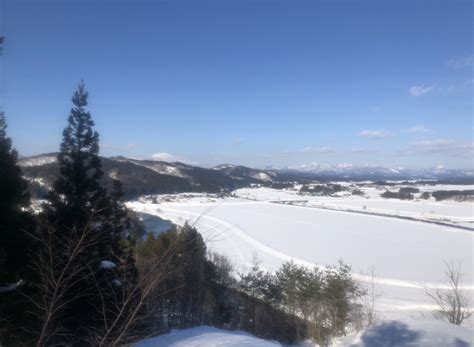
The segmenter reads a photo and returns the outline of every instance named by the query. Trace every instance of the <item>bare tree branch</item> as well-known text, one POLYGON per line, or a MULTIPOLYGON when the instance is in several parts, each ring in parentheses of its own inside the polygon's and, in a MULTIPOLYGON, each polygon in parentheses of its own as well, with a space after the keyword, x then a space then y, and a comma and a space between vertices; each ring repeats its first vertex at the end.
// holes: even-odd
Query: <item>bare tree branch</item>
POLYGON ((425 288, 426 295, 432 299, 438 307, 436 314, 437 317, 446 319, 451 323, 461 325, 464 321, 472 316, 472 311, 469 299, 462 289, 461 281, 463 276, 461 271, 462 265, 461 261, 452 261, 448 262, 445 262, 445 269, 444 274, 450 288, 448 289, 443 289, 439 288, 431 289, 425 288))

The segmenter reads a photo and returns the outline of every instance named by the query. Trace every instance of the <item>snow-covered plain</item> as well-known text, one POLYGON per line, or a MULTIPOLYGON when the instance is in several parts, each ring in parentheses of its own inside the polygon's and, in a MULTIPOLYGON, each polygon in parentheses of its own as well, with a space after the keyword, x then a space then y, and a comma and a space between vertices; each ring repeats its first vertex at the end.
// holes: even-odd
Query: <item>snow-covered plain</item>
POLYGON ((383 319, 396 319, 429 314, 435 308, 425 294, 425 287, 443 287, 444 261, 462 260, 464 275, 464 288, 471 297, 474 293, 473 256, 474 232, 470 230, 424 222, 433 220, 426 216, 426 211, 430 211, 453 225, 472 226, 472 203, 421 201, 410 202, 359 197, 325 197, 301 196, 292 191, 259 188, 255 189, 242 189, 234 192, 234 197, 222 198, 207 195, 193 194, 158 197, 158 204, 151 203, 151 199, 142 199, 128 204, 133 210, 153 214, 181 225, 186 221, 195 225, 206 241, 209 248, 217 252, 227 255, 240 271, 249 267, 255 254, 259 259, 262 267, 272 271, 277 269, 283 261, 293 260, 298 263, 310 266, 334 264, 340 259, 351 265, 355 276, 363 282, 371 279, 367 274, 373 269, 376 275, 377 308, 383 319), (405 220, 398 217, 404 214, 416 216, 417 220, 405 220), (355 213, 354 208, 360 206, 363 213, 355 213), (377 211, 376 215, 368 214, 370 210, 377 211))
MULTIPOLYGON (((348 193, 339 197, 300 195, 294 190, 280 190, 263 188, 257 189, 247 188, 236 190, 235 195, 243 198, 261 201, 278 202, 291 202, 299 205, 324 208, 346 210, 369 213, 415 218, 421 220, 432 221, 447 222, 457 225, 474 228, 474 204, 471 202, 460 202, 446 201, 436 202, 433 198, 426 200, 419 199, 412 201, 408 200, 388 199, 382 199, 379 195, 386 190, 369 186, 363 188, 365 196, 355 196, 348 193)), ((421 186, 420 188, 427 192, 431 192, 435 190, 445 190, 474 189, 472 186, 453 186, 440 185, 436 186, 421 186)), ((398 190, 398 186, 390 190, 398 190)))

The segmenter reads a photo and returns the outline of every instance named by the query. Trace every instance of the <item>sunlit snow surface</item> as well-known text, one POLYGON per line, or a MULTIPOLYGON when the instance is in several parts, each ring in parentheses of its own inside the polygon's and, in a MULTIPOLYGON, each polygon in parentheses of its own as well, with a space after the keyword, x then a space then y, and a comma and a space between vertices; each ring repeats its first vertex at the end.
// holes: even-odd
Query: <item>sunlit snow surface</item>
POLYGON ((473 231, 423 222, 427 210, 455 225, 472 227, 472 203, 464 203, 424 201, 408 202, 377 199, 375 195, 369 199, 358 197, 337 198, 300 196, 293 192, 261 188, 257 189, 244 189, 234 192, 237 197, 220 199, 198 194, 168 198, 158 204, 143 202, 130 202, 129 206, 135 210, 156 215, 182 225, 186 221, 196 225, 210 249, 227 255, 241 271, 250 265, 253 257, 257 254, 263 268, 274 271, 285 261, 293 259, 299 263, 309 265, 321 265, 336 264, 339 259, 351 265, 357 279, 368 280, 366 275, 373 268, 377 277, 378 309, 388 317, 408 316, 434 309, 425 294, 424 286, 442 286, 444 261, 462 260, 463 265, 465 290, 470 294, 474 293, 473 266, 473 231), (383 210, 385 216, 355 213, 353 206, 371 206, 363 209, 364 213, 383 210), (406 220, 394 217, 404 216, 404 213, 411 214, 421 221, 406 220), (282 204, 291 200, 298 205, 282 204))
MULTIPOLYGON (((365 330, 339 339, 333 342, 332 347, 442 347, 467 347, 472 346, 473 340, 472 330, 436 320, 423 318, 425 319, 407 319, 403 321, 395 321, 391 320, 383 321, 365 330)), ((281 345, 277 343, 263 340, 241 331, 228 331, 206 326, 202 326, 193 328, 173 331, 171 333, 143 340, 133 345, 133 347, 253 347, 275 347, 281 345)), ((314 346, 307 342, 300 346, 314 346)))
POLYGON ((174 331, 168 334, 144 340, 132 346, 135 347, 222 347, 226 346, 235 347, 270 347, 281 346, 277 343, 263 340, 241 331, 227 331, 207 326, 201 326, 199 327, 174 331))

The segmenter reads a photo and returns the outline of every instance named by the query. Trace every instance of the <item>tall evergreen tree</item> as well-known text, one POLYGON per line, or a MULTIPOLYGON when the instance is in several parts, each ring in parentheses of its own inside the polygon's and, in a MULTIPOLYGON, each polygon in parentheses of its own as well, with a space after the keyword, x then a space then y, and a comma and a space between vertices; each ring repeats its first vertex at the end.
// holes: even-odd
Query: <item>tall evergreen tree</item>
POLYGON ((12 289, 17 288, 12 284, 21 282, 27 283, 34 277, 29 268, 30 255, 34 252, 34 242, 28 235, 34 229, 34 220, 32 216, 26 209, 29 204, 29 196, 26 182, 21 176, 21 171, 17 164, 17 152, 13 149, 11 140, 6 133, 7 126, 3 111, 0 115, 0 285, 3 289, 0 293, 0 345, 14 343, 21 332, 21 327, 25 327, 29 321, 26 300, 15 290, 5 290, 8 288, 12 289))
POLYGON ((132 235, 133 226, 129 214, 128 210, 123 202, 123 195, 122 182, 114 178, 113 183, 112 191, 110 195, 110 211, 111 231, 112 237, 110 245, 114 260, 119 266, 120 276, 132 284, 136 281, 138 274, 135 264, 134 253, 135 240, 132 235))
MULTIPOLYGON (((126 207, 121 200, 123 195, 121 183, 115 179, 110 196, 104 185, 103 172, 99 155, 99 134, 93 130, 94 123, 90 114, 86 109, 88 96, 84 83, 81 82, 72 97, 73 106, 68 117, 68 124, 63 132, 63 138, 58 156, 59 174, 51 192, 49 202, 45 207, 46 226, 50 229, 44 230, 42 235, 53 227, 55 235, 52 255, 58 259, 57 264, 67 258, 70 251, 62 245, 74 240, 87 238, 79 256, 74 259, 77 265, 68 265, 79 270, 75 271, 75 277, 67 291, 66 297, 67 303, 62 311, 49 326, 61 326, 77 345, 90 343, 90 335, 92 331, 99 332, 104 326, 106 320, 110 322, 120 313, 117 309, 120 305, 126 291, 136 283, 137 275, 133 253, 133 242, 130 237, 130 221, 126 207), (99 307, 104 307, 104 311, 99 311, 99 307)), ((51 341, 59 343, 65 342, 54 336, 51 341)))
MULTIPOLYGON (((108 196, 102 181, 103 175, 99 154, 99 134, 93 130, 94 123, 90 114, 86 109, 88 96, 84 83, 81 82, 72 97, 73 106, 68 119, 68 124, 63 133, 63 138, 58 156, 59 174, 50 196, 50 204, 47 208, 48 225, 54 225, 57 239, 67 241, 82 236, 86 227, 93 231, 88 233, 87 249, 82 253, 79 261, 83 264, 92 264, 77 274, 78 279, 76 285, 69 290, 70 303, 62 316, 70 319, 64 324, 77 341, 84 337, 84 333, 91 327, 101 327, 101 314, 96 311, 99 301, 103 299, 98 291, 110 292, 116 290, 111 284, 110 278, 117 272, 122 273, 119 260, 125 256, 121 240, 124 227, 120 223, 128 223, 121 213, 122 206, 114 200, 116 196, 108 196), (100 267, 102 261, 118 262, 112 273, 100 267), (98 281, 101 287, 94 291, 98 281), (87 291, 87 297, 82 296, 87 291)), ((62 259, 65 251, 62 247, 55 247, 58 259, 62 259)), ((112 299, 114 295, 106 296, 112 299)))
POLYGON ((87 104, 88 94, 85 88, 85 84, 81 81, 72 98, 73 105, 68 120, 68 124, 63 133, 63 138, 58 156, 60 171, 59 176, 54 185, 54 190, 51 197, 52 206, 55 210, 59 223, 64 225, 76 227, 85 223, 87 215, 95 214, 106 208, 106 190, 101 184, 103 173, 99 156, 99 134, 93 130, 94 123, 89 112, 85 108, 87 104))
POLYGON ((12 147, 12 142, 6 133, 7 126, 4 114, 2 111, 0 114, 0 286, 5 283, 17 281, 25 276, 29 239, 25 233, 25 228, 31 227, 32 218, 24 209, 29 206, 29 195, 26 182, 21 176, 21 171, 17 164, 18 153, 12 147))
POLYGON ((102 180, 104 175, 99 154, 99 134, 93 130, 94 123, 90 114, 86 108, 88 101, 88 93, 82 80, 73 95, 72 100, 73 105, 68 118, 68 124, 63 132, 63 138, 58 156, 59 170, 59 175, 55 183, 50 198, 51 203, 49 215, 61 234, 59 238, 69 239, 72 233, 80 233, 87 223, 91 224, 91 220, 96 231, 94 235, 96 239, 89 252, 89 256, 104 260, 116 260, 123 253, 120 241, 122 235, 121 231, 115 231, 126 226, 119 226, 120 223, 129 224, 127 219, 117 219, 120 209, 125 208, 119 204, 117 194, 109 196, 102 180))

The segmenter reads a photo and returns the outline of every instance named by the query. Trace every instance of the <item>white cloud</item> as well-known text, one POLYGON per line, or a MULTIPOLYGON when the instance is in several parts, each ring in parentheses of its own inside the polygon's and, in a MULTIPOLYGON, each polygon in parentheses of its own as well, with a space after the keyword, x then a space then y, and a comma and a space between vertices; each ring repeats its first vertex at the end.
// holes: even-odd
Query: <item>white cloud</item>
POLYGON ((151 156, 153 160, 169 162, 172 162, 179 161, 179 158, 169 153, 168 153, 162 152, 164 153, 156 153, 151 156))
POLYGON ((455 141, 450 139, 426 139, 428 140, 423 140, 415 142, 410 145, 415 146, 422 148, 444 148, 448 146, 450 146, 455 143, 455 141))
POLYGON ((409 88, 409 92, 411 96, 416 97, 422 96, 430 92, 434 89, 434 86, 416 85, 414 85, 409 88))
POLYGON ((364 130, 359 133, 359 137, 360 136, 368 138, 377 139, 385 138, 390 136, 390 133, 384 130, 364 130))
POLYGON ((408 147, 401 151, 401 154, 407 155, 414 154, 443 154, 457 157, 468 158, 472 158, 474 155, 474 144, 471 142, 455 141, 457 140, 438 138, 440 139, 428 139, 415 142, 408 145, 408 147))
POLYGON ((430 130, 423 125, 416 125, 414 126, 407 129, 406 128, 406 132, 414 134, 423 134, 429 132, 430 130))
POLYGON ((375 153, 378 151, 374 149, 362 148, 352 148, 350 151, 351 153, 356 154, 366 154, 375 153))
POLYGON ((327 154, 332 154, 336 153, 336 150, 330 147, 326 146, 321 147, 317 148, 312 147, 308 146, 300 150, 300 152, 305 153, 327 154))
POLYGON ((449 67, 456 70, 460 69, 469 68, 473 68, 474 66, 474 54, 471 55, 466 57, 452 59, 447 62, 448 67, 449 67))

